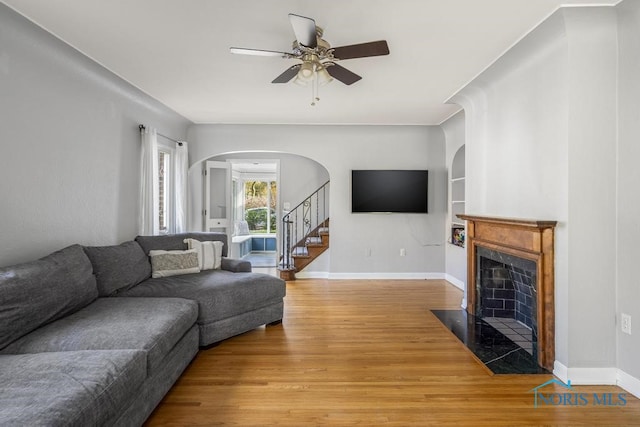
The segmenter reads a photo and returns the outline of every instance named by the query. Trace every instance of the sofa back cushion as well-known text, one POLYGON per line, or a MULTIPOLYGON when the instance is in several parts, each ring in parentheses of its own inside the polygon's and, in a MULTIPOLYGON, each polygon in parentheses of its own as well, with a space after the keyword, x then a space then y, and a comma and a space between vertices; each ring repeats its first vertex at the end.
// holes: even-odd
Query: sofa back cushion
POLYGON ((111 246, 85 247, 84 249, 93 266, 93 271, 96 277, 98 290, 100 296, 109 296, 128 289, 143 281, 151 277, 151 265, 147 255, 136 241, 129 241, 118 245, 111 246))
POLYGON ((227 257, 227 236, 225 233, 213 232, 189 232, 170 235, 150 236, 137 236, 135 239, 140 245, 145 253, 148 255, 150 250, 187 250, 189 246, 183 241, 186 239, 194 239, 200 241, 221 241, 224 245, 222 249, 222 256, 227 257))
POLYGON ((98 297, 98 291, 91 263, 80 245, 72 245, 38 260, 0 269, 0 349, 41 326, 71 314, 88 305, 98 297))

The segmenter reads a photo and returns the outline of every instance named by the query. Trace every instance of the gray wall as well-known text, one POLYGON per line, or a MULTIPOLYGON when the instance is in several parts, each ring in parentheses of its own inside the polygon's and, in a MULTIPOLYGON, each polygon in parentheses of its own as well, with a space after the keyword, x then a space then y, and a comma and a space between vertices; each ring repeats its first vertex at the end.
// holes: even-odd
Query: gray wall
POLYGON ((627 0, 618 5, 619 41, 619 109, 618 148, 617 159, 618 163, 617 216, 617 295, 618 313, 626 313, 632 316, 632 335, 622 334, 617 327, 618 338, 617 355, 619 368, 635 378, 640 379, 640 323, 640 289, 636 264, 638 260, 640 236, 640 192, 637 187, 640 182, 640 169, 638 165, 640 154, 640 1, 627 0))
POLYGON ((156 127, 162 133, 183 140, 189 122, 6 7, 0 3, 0 142, 2 149, 0 160, 0 264, 4 266, 36 258, 66 245, 78 242, 90 245, 112 244, 131 239, 136 236, 139 156, 139 122, 156 127))
POLYGON ((639 338, 617 333, 616 319, 621 308, 638 317, 638 289, 632 266, 638 234, 637 217, 640 206, 636 184, 639 177, 634 162, 638 154, 638 52, 638 3, 627 0, 616 7, 566 8, 555 13, 451 99, 464 106, 466 115, 467 212, 476 214, 556 220, 556 302, 556 374, 575 383, 614 383, 619 380, 616 367, 638 379, 639 338), (620 72, 618 76, 618 51, 620 55, 620 72), (620 121, 615 115, 620 107, 620 121))
MULTIPOLYGON (((447 213, 445 151, 444 134, 439 127, 419 126, 307 126, 285 125, 192 125, 188 131, 193 168, 192 185, 196 194, 200 194, 196 186, 200 182, 198 162, 215 155, 234 152, 261 152, 295 154, 315 160, 328 170, 331 183, 331 248, 330 277, 425 277, 429 273, 437 273, 440 278, 444 270, 445 219, 447 213), (429 182, 429 215, 401 214, 383 215, 351 214, 350 199, 350 170, 355 169, 428 169, 430 173, 429 182), (401 247, 406 249, 406 257, 399 256, 401 247), (367 256, 367 249, 371 249, 371 256, 367 256)), ((191 225, 197 228, 201 222, 198 213, 202 210, 200 198, 194 196, 191 200, 191 225)))

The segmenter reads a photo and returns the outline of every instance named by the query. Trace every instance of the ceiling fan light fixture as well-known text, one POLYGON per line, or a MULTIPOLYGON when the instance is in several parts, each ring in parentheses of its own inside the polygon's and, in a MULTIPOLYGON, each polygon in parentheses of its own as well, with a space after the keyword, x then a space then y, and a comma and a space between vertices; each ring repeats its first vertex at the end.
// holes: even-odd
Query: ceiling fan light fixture
POLYGON ((307 87, 312 81, 312 79, 302 78, 301 78, 299 72, 294 79, 293 82, 293 83, 299 86, 307 87))
POLYGON ((314 71, 314 66, 312 62, 305 61, 301 66, 299 71, 298 73, 298 77, 305 80, 309 80, 312 79, 314 71))
POLYGON ((319 86, 323 86, 333 81, 333 79, 326 69, 322 64, 319 64, 319 65, 316 70, 317 74, 317 78, 318 84, 319 86))

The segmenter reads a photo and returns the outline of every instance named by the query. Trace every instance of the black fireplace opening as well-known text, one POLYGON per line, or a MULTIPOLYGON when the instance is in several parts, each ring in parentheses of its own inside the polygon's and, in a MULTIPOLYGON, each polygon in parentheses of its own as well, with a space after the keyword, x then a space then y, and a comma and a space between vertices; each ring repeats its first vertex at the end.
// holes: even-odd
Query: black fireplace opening
POLYGON ((479 246, 476 249, 477 273, 476 284, 477 297, 475 311, 476 315, 499 331, 533 356, 537 356, 538 331, 537 324, 537 291, 536 262, 479 246))

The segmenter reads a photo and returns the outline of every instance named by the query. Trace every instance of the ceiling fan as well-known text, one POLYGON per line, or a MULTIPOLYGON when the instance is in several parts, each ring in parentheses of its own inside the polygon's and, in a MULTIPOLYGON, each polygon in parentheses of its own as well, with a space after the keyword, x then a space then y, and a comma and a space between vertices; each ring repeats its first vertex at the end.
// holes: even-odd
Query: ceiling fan
POLYGON ((294 78, 294 83, 304 86, 311 85, 313 89, 312 95, 314 100, 311 105, 315 105, 315 100, 320 100, 317 96, 317 87, 328 83, 334 79, 338 80, 345 84, 350 85, 362 79, 362 77, 337 64, 336 61, 357 58, 386 55, 390 54, 386 40, 384 40, 332 48, 327 41, 323 39, 323 29, 317 26, 314 19, 294 14, 288 14, 296 39, 293 43, 291 52, 287 52, 231 47, 230 52, 236 54, 263 56, 277 56, 287 59, 294 59, 301 61, 290 67, 272 81, 272 83, 287 83, 294 78))

